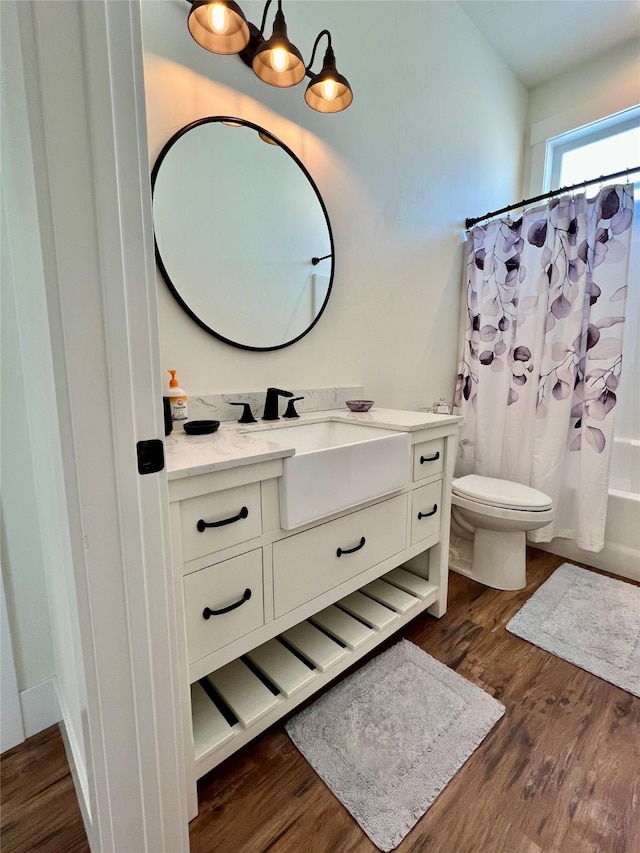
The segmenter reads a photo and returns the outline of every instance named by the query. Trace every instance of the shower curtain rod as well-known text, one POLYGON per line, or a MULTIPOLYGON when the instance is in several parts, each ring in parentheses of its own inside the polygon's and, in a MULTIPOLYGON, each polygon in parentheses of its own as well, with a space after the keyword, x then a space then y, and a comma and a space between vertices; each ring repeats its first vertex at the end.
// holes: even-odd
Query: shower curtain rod
POLYGON ((524 199, 520 202, 512 204, 498 210, 492 211, 482 216, 474 218, 467 218, 464 226, 468 229, 474 225, 484 220, 515 209, 526 206, 534 202, 541 201, 566 192, 570 192, 577 189, 589 186, 593 184, 602 183, 640 171, 640 164, 614 173, 560 188, 528 199, 524 199))

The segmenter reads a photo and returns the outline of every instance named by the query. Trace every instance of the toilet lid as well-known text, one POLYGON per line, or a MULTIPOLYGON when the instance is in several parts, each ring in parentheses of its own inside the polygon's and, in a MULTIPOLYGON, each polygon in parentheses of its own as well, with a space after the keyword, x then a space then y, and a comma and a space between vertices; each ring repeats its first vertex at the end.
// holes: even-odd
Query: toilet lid
POLYGON ((533 488, 511 481, 474 475, 466 475, 453 481, 452 489, 454 494, 493 506, 526 510, 545 510, 552 508, 552 501, 549 496, 533 488))

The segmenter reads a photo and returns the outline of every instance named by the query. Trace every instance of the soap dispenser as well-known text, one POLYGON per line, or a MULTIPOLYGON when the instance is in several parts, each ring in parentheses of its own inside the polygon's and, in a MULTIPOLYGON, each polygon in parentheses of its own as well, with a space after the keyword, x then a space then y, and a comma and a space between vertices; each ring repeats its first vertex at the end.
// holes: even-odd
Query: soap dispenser
POLYGON ((185 392, 179 385, 176 375, 176 370, 168 370, 171 377, 169 384, 169 395, 172 420, 176 423, 180 423, 184 424, 188 419, 187 406, 187 397, 185 392))

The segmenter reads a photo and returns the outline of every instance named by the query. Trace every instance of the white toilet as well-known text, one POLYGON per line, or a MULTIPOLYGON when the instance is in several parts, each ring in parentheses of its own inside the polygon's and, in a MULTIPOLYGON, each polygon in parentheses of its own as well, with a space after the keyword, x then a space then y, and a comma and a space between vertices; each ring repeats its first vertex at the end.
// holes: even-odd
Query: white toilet
POLYGON ((526 587, 526 533, 549 524, 553 517, 553 504, 551 498, 538 490, 514 482, 475 475, 467 475, 453 480, 452 497, 451 541, 449 564, 450 569, 491 587, 504 590, 515 590, 526 587))

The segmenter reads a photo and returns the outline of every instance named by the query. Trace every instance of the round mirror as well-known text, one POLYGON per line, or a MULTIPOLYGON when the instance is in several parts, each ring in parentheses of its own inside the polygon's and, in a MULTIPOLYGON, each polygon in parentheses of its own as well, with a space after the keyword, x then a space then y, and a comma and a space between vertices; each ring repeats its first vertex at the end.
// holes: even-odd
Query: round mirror
POLYGON ((229 344, 250 350, 272 350, 291 345, 311 330, 322 313, 330 295, 334 266, 334 244, 327 211, 317 188, 305 167, 289 148, 261 126, 236 118, 219 116, 200 119, 181 129, 165 145, 152 170, 153 215, 157 263, 164 279, 182 308, 204 329, 229 344))

